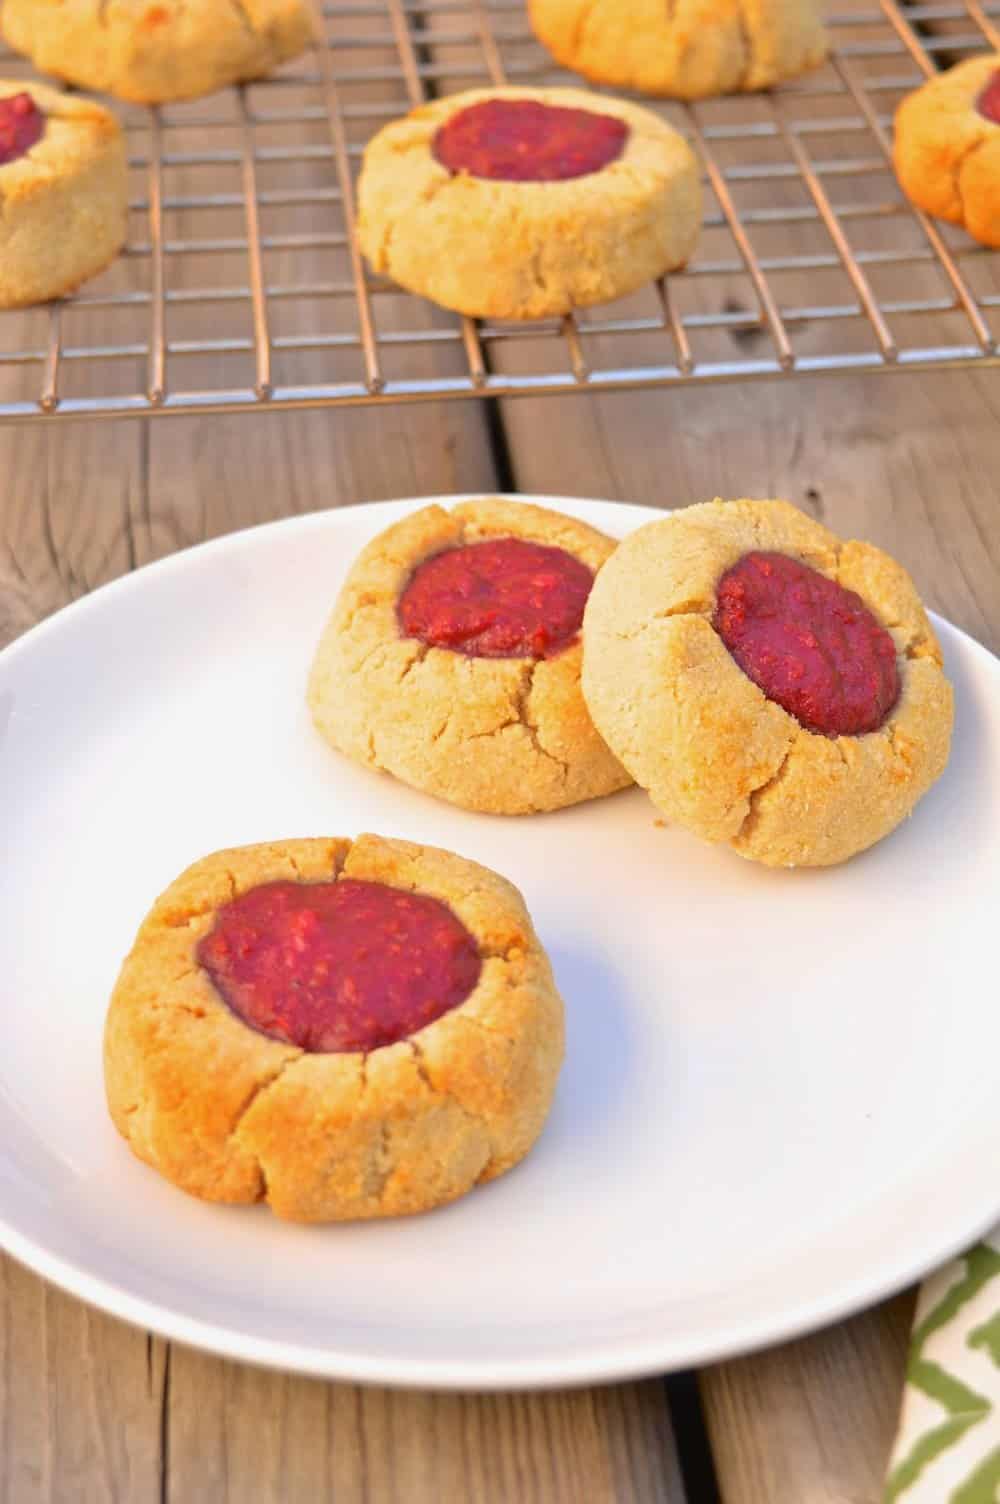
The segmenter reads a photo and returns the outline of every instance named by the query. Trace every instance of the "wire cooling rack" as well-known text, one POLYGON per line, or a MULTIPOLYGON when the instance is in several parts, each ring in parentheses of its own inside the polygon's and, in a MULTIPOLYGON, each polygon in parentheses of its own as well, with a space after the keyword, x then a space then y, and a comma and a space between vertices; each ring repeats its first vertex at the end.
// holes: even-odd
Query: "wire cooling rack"
MULTIPOLYGON (((428 98, 490 83, 542 84, 569 81, 531 36, 522 0, 336 0, 316 8, 317 43, 310 53, 271 79, 178 107, 122 110, 131 147, 130 243, 117 263, 72 300, 0 318, 0 421, 163 415, 653 387, 820 373, 881 371, 997 364, 1000 258, 910 208, 889 164, 891 117, 900 98, 937 69, 985 48, 1000 50, 999 11, 976 0, 898 5, 892 0, 849 0, 829 19, 835 47, 825 68, 769 94, 654 107, 687 135, 702 160, 706 190, 705 232, 690 268, 619 303, 529 325, 476 322, 441 311, 366 272, 354 238, 355 180, 365 142, 383 123, 428 98)), ((27 76, 24 64, 7 54, 1 70, 6 77, 27 76)))

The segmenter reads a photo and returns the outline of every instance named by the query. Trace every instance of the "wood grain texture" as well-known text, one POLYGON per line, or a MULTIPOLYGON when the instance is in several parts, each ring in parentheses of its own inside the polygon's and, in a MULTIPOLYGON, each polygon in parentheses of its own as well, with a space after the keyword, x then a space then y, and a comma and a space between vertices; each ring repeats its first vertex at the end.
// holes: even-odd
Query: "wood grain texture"
POLYGON ((178 1503, 200 1496, 225 1504, 251 1499, 281 1504, 290 1499, 335 1498, 338 1504, 437 1504, 440 1500, 487 1504, 593 1501, 597 1504, 682 1504, 672 1437, 659 1383, 540 1395, 447 1395, 355 1388, 260 1372, 174 1347, 171 1357, 168 1435, 167 1499, 178 1503))
MULTIPOLYGON (((156 1340, 88 1309, 0 1256, 0 1504, 42 1501, 179 1501, 331 1499, 350 1501, 577 1501, 683 1504, 667 1405, 659 1383, 536 1397, 434 1396, 330 1385, 231 1364, 156 1340)), ((169 421, 150 426, 128 423, 0 430, 0 641, 8 641, 58 607, 136 566, 219 534, 294 513, 386 497, 494 489, 496 477, 482 410, 472 405, 432 406, 169 421)), ((168 286, 173 292, 240 279, 240 257, 188 255, 168 259, 168 286)), ((167 234, 179 243, 239 236, 232 209, 168 210, 167 234)), ((322 251, 269 261, 268 278, 278 284, 331 275, 322 251)), ((378 307, 379 328, 434 326, 436 313, 388 294, 378 307)), ((232 186, 195 168, 177 168, 167 173, 167 194, 180 200, 232 186)), ((458 355, 445 344, 404 352, 393 370, 445 371, 458 355)), ((241 378, 246 358, 221 355, 199 358, 196 379, 206 387, 241 378)), ((181 307, 167 318, 172 338, 196 337, 204 314, 181 307)), ((81 313, 92 341, 122 336, 97 309, 81 313)), ((72 370, 75 394, 99 390, 107 371, 72 370)), ((114 275, 140 287, 146 275, 141 263, 121 263, 114 275)), ((29 340, 19 316, 6 320, 2 335, 13 345, 29 340)), ((299 233, 323 230, 321 207, 292 226, 299 233)), ((119 370, 122 388, 142 386, 145 370, 119 370)), ((198 144, 178 130, 169 143, 178 154, 198 144)), ((242 331, 235 311, 218 331, 232 337, 242 331)), ((308 311, 286 319, 279 327, 294 331, 308 311)), ((192 374, 168 360, 167 378, 192 374)))
MULTIPOLYGON (((0 1258, 0 1504, 74 1501, 394 1501, 681 1503, 683 1492, 662 1386, 656 1383, 542 1396, 440 1396, 358 1389, 250 1369, 163 1343, 92 1312, 0 1258)), ((997 529, 1000 392, 988 374, 820 381, 506 403, 502 417, 516 483, 525 490, 621 498, 667 507, 717 494, 786 495, 844 533, 874 538, 907 562, 930 602, 995 647, 1000 645, 1000 534, 997 529)), ((8 640, 59 605, 138 564, 235 528, 297 512, 388 496, 493 488, 497 477, 481 408, 459 404, 364 411, 73 427, 0 431, 0 641, 8 640)), ((705 1372, 701 1385, 726 1504, 876 1504, 898 1402, 910 1306, 905 1298, 810 1339, 705 1372)), ((239 209, 170 210, 168 233, 177 240, 240 235, 239 209)), ((230 281, 240 270, 223 255, 171 259, 168 285, 180 291, 230 281)), ((389 292, 375 302, 379 329, 442 327, 437 315, 389 292)), ((336 257, 314 252, 268 258, 269 281, 343 273, 336 257)), ((177 197, 232 190, 231 178, 180 167, 168 173, 167 192, 177 197)), ((688 307, 706 313, 746 297, 745 277, 699 283, 688 307)), ((394 355, 393 371, 451 369, 456 347, 435 345, 394 355)), ((323 208, 265 217, 265 231, 323 232, 323 208)), ((232 376, 235 357, 197 357, 197 380, 207 388, 232 376)), ((313 308, 272 308, 277 331, 308 333, 313 308)), ((304 380, 328 357, 281 357, 279 378, 304 380)), ((198 310, 177 313, 172 329, 178 339, 204 334, 198 310)), ((762 350, 768 337, 758 330, 728 338, 733 352, 762 350)), ((190 357, 169 364, 168 378, 194 380, 190 357)), ((124 262, 115 274, 138 288, 145 268, 124 262)), ((236 311, 218 334, 247 334, 236 311)), ((508 357, 528 365, 541 355, 527 346, 508 357)), ((828 338, 830 331, 805 329, 799 346, 828 338)), ((86 314, 91 339, 101 336, 102 315, 86 314)), ((121 378, 129 387, 145 378, 139 362, 121 378)), ((330 305, 330 329, 342 329, 343 307, 330 305)), ((86 391, 87 372, 73 371, 74 392, 86 391)))
POLYGON ((725 1504, 772 1504, 793 1499, 798 1504, 878 1504, 898 1417, 899 1398, 914 1304, 911 1292, 818 1335, 703 1372, 701 1379, 710 1436, 725 1504))
MULTIPOLYGON (((527 404, 509 404, 506 419, 519 487, 619 499, 673 507, 714 496, 786 496, 843 535, 874 540, 908 565, 928 603, 992 648, 1000 650, 1000 478, 1000 395, 989 372, 849 381, 830 379, 726 389, 713 393, 568 398, 552 421, 532 415, 527 404)), ((897 1417, 904 1373, 910 1300, 905 1299, 799 1343, 705 1372, 702 1382, 723 1504, 878 1504, 897 1417)))

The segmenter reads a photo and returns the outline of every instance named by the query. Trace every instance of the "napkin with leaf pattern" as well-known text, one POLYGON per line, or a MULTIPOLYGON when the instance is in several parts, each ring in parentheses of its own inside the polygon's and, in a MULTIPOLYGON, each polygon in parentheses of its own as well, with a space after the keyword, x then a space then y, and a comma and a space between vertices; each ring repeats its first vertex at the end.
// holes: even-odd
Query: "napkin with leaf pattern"
POLYGON ((886 1504, 1000 1504, 1000 1234, 1000 1230, 930 1278, 921 1289, 912 1339, 900 1425, 884 1496, 886 1504))

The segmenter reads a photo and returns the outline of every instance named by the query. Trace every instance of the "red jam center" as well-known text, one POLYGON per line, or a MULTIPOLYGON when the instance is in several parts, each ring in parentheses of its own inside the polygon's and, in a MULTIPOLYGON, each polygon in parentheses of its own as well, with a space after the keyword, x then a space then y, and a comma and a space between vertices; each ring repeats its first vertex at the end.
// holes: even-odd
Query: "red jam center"
POLYGON ((565 550, 511 538, 487 541, 451 549, 430 558, 416 569, 399 601, 398 616, 405 635, 472 657, 500 658, 527 657, 538 659, 555 656, 577 638, 593 579, 592 571, 565 550))
POLYGON ((463 1002, 478 982, 481 964, 476 941, 446 905, 435 899, 370 881, 345 879, 322 883, 275 882, 256 887, 220 909, 213 930, 198 943, 198 960, 227 1004, 246 1023, 265 1034, 313 1053, 370 1051, 408 1037, 463 1002))
POLYGON ((23 156, 39 141, 45 130, 45 116, 37 107, 29 93, 23 92, 0 99, 0 165, 5 165, 23 156))
POLYGON ((995 70, 989 81, 977 100, 977 108, 980 114, 990 122, 1000 124, 1000 70, 995 70))
POLYGON ((456 113, 437 131, 432 148, 437 161, 453 172, 464 171, 481 178, 512 181, 555 181, 575 178, 600 171, 622 155, 629 129, 622 121, 599 112, 549 105, 526 99, 487 99, 456 113))
POLYGON ((782 553, 750 552, 724 574, 718 585, 714 624, 728 650, 745 674, 807 729, 830 736, 855 735, 876 730, 896 703, 900 688, 894 642, 858 595, 782 553))

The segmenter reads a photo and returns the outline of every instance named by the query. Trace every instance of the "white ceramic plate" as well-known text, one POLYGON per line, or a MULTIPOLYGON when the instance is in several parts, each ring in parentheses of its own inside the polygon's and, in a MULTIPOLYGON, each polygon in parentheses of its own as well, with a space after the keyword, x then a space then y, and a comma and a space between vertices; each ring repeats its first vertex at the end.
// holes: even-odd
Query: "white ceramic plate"
MULTIPOLYGON (((654 809, 638 791, 555 815, 511 820, 462 813, 340 759, 314 734, 303 705, 304 677, 315 641, 348 563, 371 536, 418 502, 321 513, 237 534, 143 569, 62 612, 0 654, 0 933, 4 976, 0 1081, 0 1243, 15 1256, 83 1299, 171 1337, 251 1361, 355 1380, 440 1387, 530 1386, 610 1379, 706 1361, 823 1323, 906 1283, 1000 1218, 996 937, 1000 898, 1000 663, 967 637, 942 625, 948 668, 957 688, 957 733, 950 769, 902 830, 864 857, 831 872, 770 872, 654 824, 654 809), (523 888, 568 1005, 568 1055, 552 1115, 540 1143, 517 1171, 444 1211, 393 1223, 312 1229, 283 1225, 263 1209, 212 1208, 185 1197, 132 1158, 110 1125, 102 1099, 101 1040, 104 1009, 122 956, 152 898, 190 861, 217 848, 261 839, 368 830, 442 845, 494 867, 523 888)), ((644 508, 540 499, 618 535, 649 519, 644 508)))

